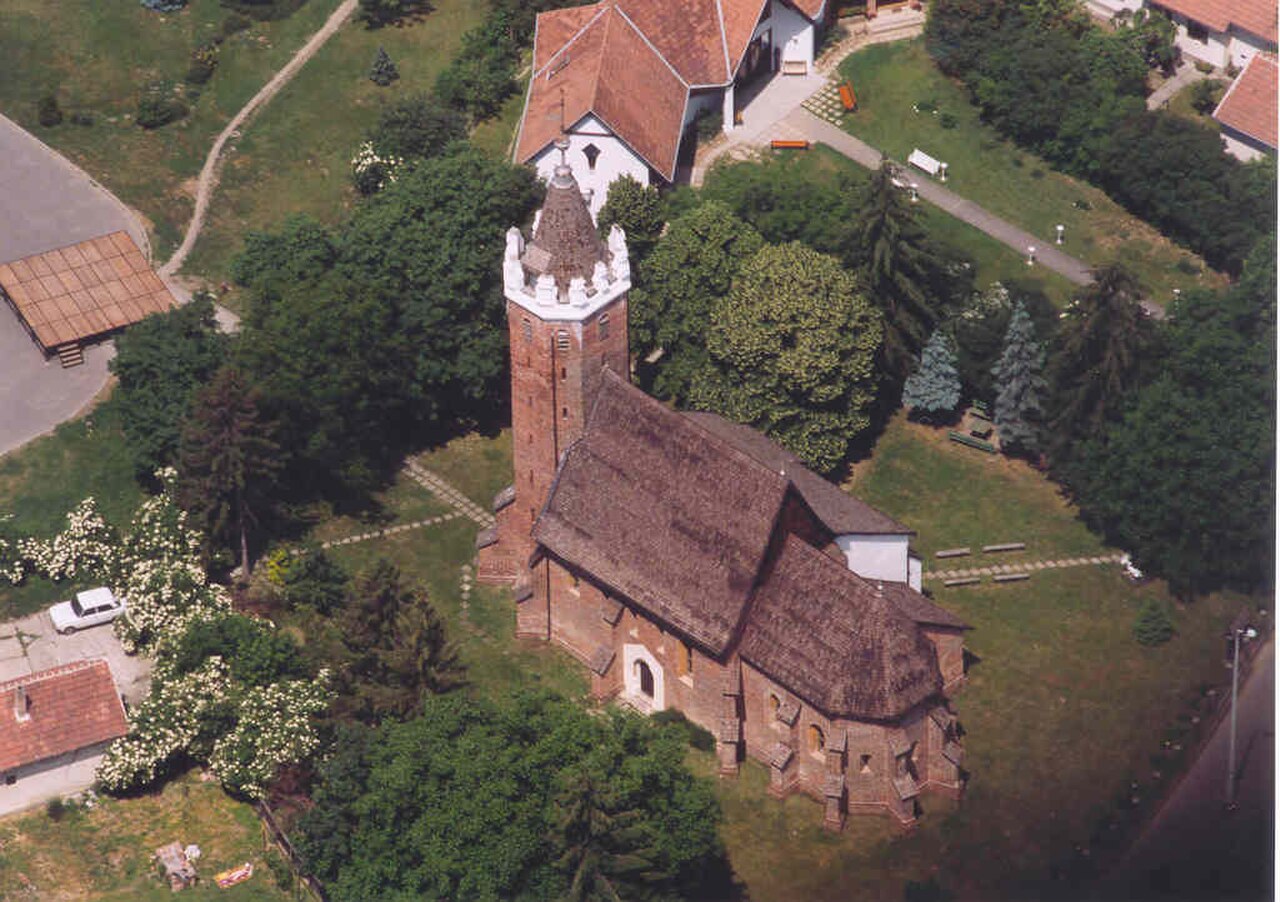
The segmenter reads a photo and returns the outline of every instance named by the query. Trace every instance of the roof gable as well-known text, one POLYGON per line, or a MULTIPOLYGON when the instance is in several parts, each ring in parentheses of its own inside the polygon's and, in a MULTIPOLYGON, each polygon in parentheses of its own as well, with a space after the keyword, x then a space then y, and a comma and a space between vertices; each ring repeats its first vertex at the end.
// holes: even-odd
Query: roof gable
POLYGON ((122 704, 106 660, 96 659, 54 668, 0 683, 0 773, 45 760, 123 736, 129 729, 122 704), (14 696, 21 685, 29 701, 27 719, 19 720, 16 715, 14 696))
POLYGON ((1177 13, 1219 32, 1226 32, 1233 26, 1267 40, 1274 44, 1277 39, 1277 23, 1278 7, 1277 0, 1154 0, 1155 4, 1172 12, 1177 13))
POLYGON ((1278 109, 1277 96, 1280 86, 1276 59, 1257 53, 1228 90, 1213 113, 1213 118, 1224 125, 1263 143, 1274 150, 1277 146, 1277 123, 1278 109))
POLYGON ((934 648, 913 620, 884 591, 844 568, 841 564, 797 538, 788 536, 775 564, 753 600, 739 651, 744 659, 828 715, 882 720, 895 718, 941 690, 942 682, 934 648))
POLYGON ((727 650, 760 572, 789 483, 786 479, 720 441, 606 369, 584 436, 568 450, 533 535, 539 544, 717 654, 727 650))

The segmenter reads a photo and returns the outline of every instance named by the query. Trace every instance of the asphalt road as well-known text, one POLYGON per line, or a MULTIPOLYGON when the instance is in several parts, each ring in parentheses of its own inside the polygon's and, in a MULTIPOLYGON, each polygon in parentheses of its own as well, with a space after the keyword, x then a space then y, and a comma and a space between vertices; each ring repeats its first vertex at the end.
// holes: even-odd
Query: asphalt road
POLYGON ((1239 697, 1237 751, 1240 763, 1237 790, 1238 810, 1228 812, 1224 807, 1229 737, 1229 718, 1225 718, 1196 762, 1102 889, 1102 898, 1133 900, 1272 900, 1274 879, 1275 735, 1274 642, 1269 642, 1259 652, 1239 697))

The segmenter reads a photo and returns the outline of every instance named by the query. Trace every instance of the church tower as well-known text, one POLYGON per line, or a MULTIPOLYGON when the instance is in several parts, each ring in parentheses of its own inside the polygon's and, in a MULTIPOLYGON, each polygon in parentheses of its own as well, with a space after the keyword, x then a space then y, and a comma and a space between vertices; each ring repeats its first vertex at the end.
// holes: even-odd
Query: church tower
POLYGON ((629 373, 627 293, 630 287, 630 263, 622 229, 613 225, 606 243, 600 240, 587 204, 569 166, 561 162, 549 182, 543 206, 536 217, 532 241, 526 243, 518 228, 508 230, 503 265, 510 352, 513 483, 495 499, 497 527, 480 535, 478 578, 487 582, 517 582, 526 572, 534 546, 530 531, 549 493, 562 454, 582 434, 604 366, 625 377, 629 373))

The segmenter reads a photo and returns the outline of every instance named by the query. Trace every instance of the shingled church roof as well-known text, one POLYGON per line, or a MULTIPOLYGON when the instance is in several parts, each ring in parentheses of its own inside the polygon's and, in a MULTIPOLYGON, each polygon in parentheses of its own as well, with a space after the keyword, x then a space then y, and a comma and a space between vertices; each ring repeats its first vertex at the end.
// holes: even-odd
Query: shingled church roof
POLYGON ((943 688, 933 645, 883 589, 847 570, 840 563, 796 537, 788 535, 777 560, 753 602, 740 647, 743 658, 829 715, 874 719, 896 718, 943 688))
POLYGON ((607 249, 597 234, 596 227, 570 167, 560 164, 549 182, 533 239, 526 248, 522 262, 534 275, 551 274, 562 292, 568 288, 573 278, 581 278, 590 283, 596 263, 608 261, 607 249))

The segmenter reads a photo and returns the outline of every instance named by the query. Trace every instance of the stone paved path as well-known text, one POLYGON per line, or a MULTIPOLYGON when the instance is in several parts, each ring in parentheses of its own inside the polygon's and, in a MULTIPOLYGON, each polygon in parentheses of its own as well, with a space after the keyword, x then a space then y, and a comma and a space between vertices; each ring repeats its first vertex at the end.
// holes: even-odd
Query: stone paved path
POLYGON ((464 516, 463 512, 455 511, 450 513, 390 527, 376 529, 339 539, 321 543, 321 548, 326 549, 353 544, 398 534, 407 531, 435 525, 460 518, 464 516))
POLYGON ((490 527, 496 524, 494 516, 469 498, 438 475, 422 466, 411 457, 406 461, 405 472, 418 483, 462 514, 483 527, 490 527))
POLYGON ((1114 554, 1107 555, 1060 559, 1055 560, 1021 561, 1013 563, 993 563, 978 567, 923 573, 923 580, 930 581, 957 579, 1017 573, 1029 573, 1042 570, 1119 563, 1123 555, 1114 554))
POLYGON ((1216 73, 1203 73, 1190 63, 1183 60, 1174 76, 1162 84, 1148 96, 1146 103, 1148 110, 1155 110, 1165 106, 1172 97, 1187 86, 1203 79, 1215 77, 1216 73))

